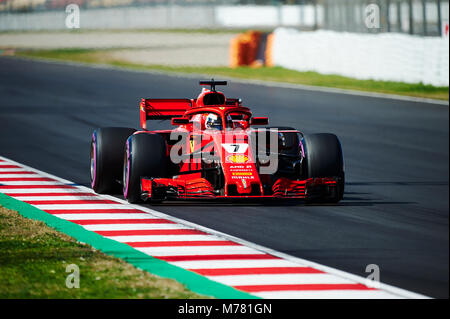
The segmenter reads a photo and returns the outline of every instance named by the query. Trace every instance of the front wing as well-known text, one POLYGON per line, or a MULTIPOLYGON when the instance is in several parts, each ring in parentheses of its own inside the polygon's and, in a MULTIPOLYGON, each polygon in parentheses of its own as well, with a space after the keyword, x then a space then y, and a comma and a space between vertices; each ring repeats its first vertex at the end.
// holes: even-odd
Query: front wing
POLYGON ((185 179, 165 178, 141 178, 141 196, 143 200, 152 200, 156 201, 160 200, 183 199, 221 199, 226 198, 233 199, 256 198, 282 198, 305 199, 305 200, 330 196, 337 192, 338 178, 311 178, 303 180, 292 180, 285 178, 279 178, 273 185, 270 194, 265 194, 253 195, 243 194, 240 196, 230 196, 224 191, 215 191, 210 183, 204 178, 185 179))

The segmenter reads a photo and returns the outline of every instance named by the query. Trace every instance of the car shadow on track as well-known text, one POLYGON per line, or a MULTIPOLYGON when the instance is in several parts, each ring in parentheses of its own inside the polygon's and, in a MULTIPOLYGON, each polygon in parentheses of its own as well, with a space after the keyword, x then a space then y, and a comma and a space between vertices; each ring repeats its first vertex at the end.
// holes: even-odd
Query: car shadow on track
POLYGON ((203 206, 220 207, 256 207, 260 206, 279 207, 290 207, 294 206, 303 207, 352 207, 390 205, 402 205, 415 204, 414 202, 392 201, 385 201, 362 196, 355 196, 356 193, 349 194, 345 193, 343 200, 338 203, 307 203, 302 200, 287 199, 269 200, 251 200, 253 201, 246 200, 236 201, 224 200, 220 201, 214 200, 196 200, 164 201, 166 202, 152 204, 148 203, 144 203, 143 206, 150 208, 165 207, 199 207, 203 206))
POLYGON ((403 181, 382 181, 378 182, 346 182, 345 185, 348 186, 448 186, 450 182, 446 181, 407 181, 409 182, 403 181))

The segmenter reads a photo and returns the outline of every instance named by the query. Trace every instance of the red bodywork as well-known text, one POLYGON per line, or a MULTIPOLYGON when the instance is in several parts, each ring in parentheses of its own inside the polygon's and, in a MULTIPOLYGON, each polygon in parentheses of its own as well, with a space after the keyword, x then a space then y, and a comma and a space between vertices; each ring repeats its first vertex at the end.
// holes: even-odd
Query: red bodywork
MULTIPOLYGON (((166 140, 168 161, 174 153, 182 157, 183 161, 175 165, 177 171, 172 176, 165 178, 154 178, 150 176, 142 176, 141 181, 142 198, 155 200, 164 199, 235 198, 294 198, 307 199, 312 194, 319 192, 332 192, 338 181, 334 178, 292 178, 260 173, 261 164, 252 150, 251 134, 259 131, 250 126, 255 125, 268 124, 268 118, 253 118, 250 109, 241 105, 241 101, 237 99, 227 99, 223 93, 204 88, 197 99, 142 99, 140 103, 140 118, 143 131, 139 131, 134 134, 161 134, 166 140), (221 118, 223 129, 210 130, 205 128, 203 122, 194 120, 211 112, 221 118), (176 128, 172 130, 148 131, 147 121, 151 119, 172 119, 172 123, 176 128), (170 134, 178 134, 184 137, 184 142, 176 146, 170 138, 170 134), (205 162, 202 155, 214 153, 214 158, 205 162), (211 177, 207 172, 214 172, 213 178, 215 182, 211 182, 211 177), (181 145, 185 148, 174 150, 181 145)), ((299 162, 304 157, 303 148, 299 147, 301 151, 299 155, 299 162)), ((302 135, 300 131, 277 131, 295 133, 302 135)))

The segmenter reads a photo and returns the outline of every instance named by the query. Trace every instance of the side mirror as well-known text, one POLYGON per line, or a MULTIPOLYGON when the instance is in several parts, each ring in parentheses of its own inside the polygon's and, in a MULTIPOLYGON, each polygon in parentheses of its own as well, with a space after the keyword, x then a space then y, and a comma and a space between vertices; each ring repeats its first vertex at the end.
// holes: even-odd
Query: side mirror
POLYGON ((269 123, 268 117, 252 117, 250 121, 250 125, 268 125, 269 123))
POLYGON ((190 120, 187 118, 172 118, 171 120, 171 124, 174 125, 185 125, 190 123, 190 120))

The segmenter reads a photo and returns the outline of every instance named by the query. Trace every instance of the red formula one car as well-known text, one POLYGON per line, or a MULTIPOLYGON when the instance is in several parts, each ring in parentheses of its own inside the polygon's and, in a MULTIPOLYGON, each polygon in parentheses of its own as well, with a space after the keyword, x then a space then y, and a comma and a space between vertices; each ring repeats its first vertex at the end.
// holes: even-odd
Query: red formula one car
POLYGON ((268 125, 268 117, 254 117, 249 108, 242 106, 241 99, 227 98, 222 92, 216 91, 216 85, 226 85, 225 81, 200 81, 211 88, 203 88, 197 99, 142 99, 139 106, 142 130, 116 127, 98 128, 92 135, 90 163, 91 187, 98 193, 115 193, 122 188, 124 196, 129 202, 134 203, 144 200, 154 202, 176 199, 262 198, 298 198, 313 202, 336 203, 342 199, 344 191, 344 165, 341 145, 336 135, 326 133, 306 135, 296 129, 284 127, 260 127, 268 125), (170 119, 174 129, 150 131, 147 127, 147 120, 170 119))

